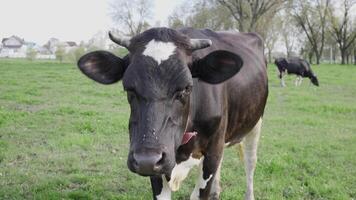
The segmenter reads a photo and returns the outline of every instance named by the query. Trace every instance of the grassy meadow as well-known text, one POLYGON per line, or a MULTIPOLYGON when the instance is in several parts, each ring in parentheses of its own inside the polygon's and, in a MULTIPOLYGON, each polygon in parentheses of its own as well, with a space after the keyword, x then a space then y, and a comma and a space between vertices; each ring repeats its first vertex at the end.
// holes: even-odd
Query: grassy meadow
MULTIPOLYGON (((128 147, 128 127, 129 107, 121 83, 107 86, 97 84, 82 75, 74 64, 62 64, 46 61, 0 60, 0 199, 122 199, 126 200, 151 199, 149 179, 132 174, 126 166, 128 147)), ((356 65, 345 66, 324 64, 313 68, 319 79, 320 87, 311 86, 306 78, 300 87, 294 87, 294 76, 289 76, 286 81, 288 87, 280 88, 275 65, 269 65, 269 82, 270 92, 266 110, 258 154, 259 158, 255 175, 255 197, 260 200, 297 199, 356 199, 356 65)), ((221 199, 243 199, 245 188, 245 178, 243 164, 239 159, 235 148, 228 148, 225 152, 222 173, 222 190, 221 199)), ((184 183, 180 191, 173 194, 173 199, 189 199, 197 174, 195 169, 184 183)))

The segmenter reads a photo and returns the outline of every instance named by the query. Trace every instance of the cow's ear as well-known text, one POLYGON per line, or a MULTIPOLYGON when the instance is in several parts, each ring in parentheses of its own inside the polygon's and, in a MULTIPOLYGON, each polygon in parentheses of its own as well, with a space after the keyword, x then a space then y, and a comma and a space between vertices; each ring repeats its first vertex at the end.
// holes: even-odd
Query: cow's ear
POLYGON ((111 84, 116 82, 122 79, 124 73, 129 63, 127 57, 122 59, 109 52, 105 51, 95 51, 87 54, 81 57, 78 62, 78 66, 81 71, 87 76, 92 79, 100 83, 105 84, 111 84))
POLYGON ((215 51, 209 54, 200 60, 194 61, 191 67, 191 70, 193 78, 198 78, 205 82, 213 84, 217 84, 222 82, 230 78, 239 72, 243 64, 243 62, 240 56, 231 52, 227 51, 219 50, 220 51, 215 51))

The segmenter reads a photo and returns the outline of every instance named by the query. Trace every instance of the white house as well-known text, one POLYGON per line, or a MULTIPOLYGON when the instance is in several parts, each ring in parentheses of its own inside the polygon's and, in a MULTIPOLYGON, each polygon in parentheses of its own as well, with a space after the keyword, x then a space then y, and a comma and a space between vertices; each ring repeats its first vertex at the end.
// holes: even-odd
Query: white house
POLYGON ((72 49, 77 47, 77 45, 76 43, 71 41, 67 41, 63 42, 56 38, 50 38, 49 41, 43 46, 46 48, 53 54, 57 51, 58 47, 63 47, 65 52, 69 52, 72 49))
POLYGON ((27 46, 25 43, 24 39, 22 39, 14 35, 8 38, 3 38, 1 43, 2 45, 2 47, 0 53, 0 57, 19 58, 25 58, 26 56, 27 46))
POLYGON ((25 40, 17 36, 14 35, 8 38, 3 38, 0 44, 0 57, 11 58, 27 58, 27 50, 33 49, 37 52, 36 57, 38 59, 55 59, 55 52, 57 51, 58 47, 62 47, 66 54, 73 49, 77 48, 78 46, 76 42, 70 41, 61 41, 56 38, 50 38, 48 42, 45 45, 41 46, 33 42, 25 42, 25 40))
POLYGON ((37 52, 36 59, 55 59, 55 55, 45 46, 36 45, 32 48, 37 52))
POLYGON ((49 41, 44 45, 45 49, 46 47, 53 55, 57 49, 57 45, 58 46, 60 42, 59 39, 55 38, 50 38, 49 41))

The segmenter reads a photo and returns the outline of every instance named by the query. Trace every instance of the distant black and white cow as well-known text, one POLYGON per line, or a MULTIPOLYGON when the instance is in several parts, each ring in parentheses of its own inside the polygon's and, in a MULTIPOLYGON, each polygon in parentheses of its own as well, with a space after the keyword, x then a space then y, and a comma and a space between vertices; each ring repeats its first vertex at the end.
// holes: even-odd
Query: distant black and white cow
POLYGON ((253 190, 253 178, 257 157, 257 144, 259 139, 262 122, 262 118, 268 94, 266 63, 264 57, 262 40, 257 34, 249 33, 215 32, 207 29, 201 30, 189 28, 177 30, 165 28, 152 28, 132 38, 126 38, 110 35, 111 40, 129 50, 129 54, 122 59, 106 51, 97 51, 86 54, 79 60, 78 65, 81 71, 90 78, 100 83, 107 84, 112 84, 122 79, 123 86, 126 91, 131 109, 131 113, 129 122, 130 146, 127 164, 131 171, 141 175, 150 177, 154 199, 166 200, 171 198, 171 191, 178 190, 182 182, 187 176, 193 166, 200 165, 199 179, 191 195, 190 199, 218 199, 220 192, 220 170, 225 146, 231 146, 238 143, 243 143, 244 151, 244 159, 247 183, 246 199, 254 199, 253 190))
POLYGON ((281 86, 285 88, 286 85, 284 81, 284 76, 287 74, 293 74, 297 75, 297 77, 295 81, 295 85, 297 86, 301 85, 303 78, 304 77, 308 77, 314 85, 319 86, 319 83, 317 78, 313 72, 311 68, 309 63, 306 60, 298 58, 287 58, 289 59, 283 58, 278 58, 275 60, 275 64, 276 64, 279 71, 279 77, 281 80, 281 86))

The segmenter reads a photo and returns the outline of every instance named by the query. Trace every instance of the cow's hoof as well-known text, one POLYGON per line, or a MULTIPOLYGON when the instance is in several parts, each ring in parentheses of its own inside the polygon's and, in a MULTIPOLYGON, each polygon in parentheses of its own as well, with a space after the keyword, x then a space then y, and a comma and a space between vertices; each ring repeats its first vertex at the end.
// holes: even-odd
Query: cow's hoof
POLYGON ((219 200, 220 198, 219 197, 220 195, 219 194, 214 192, 215 193, 210 194, 209 199, 212 200, 219 200))
POLYGON ((246 193, 245 198, 245 200, 254 200, 254 196, 252 192, 252 194, 250 193, 246 193))

